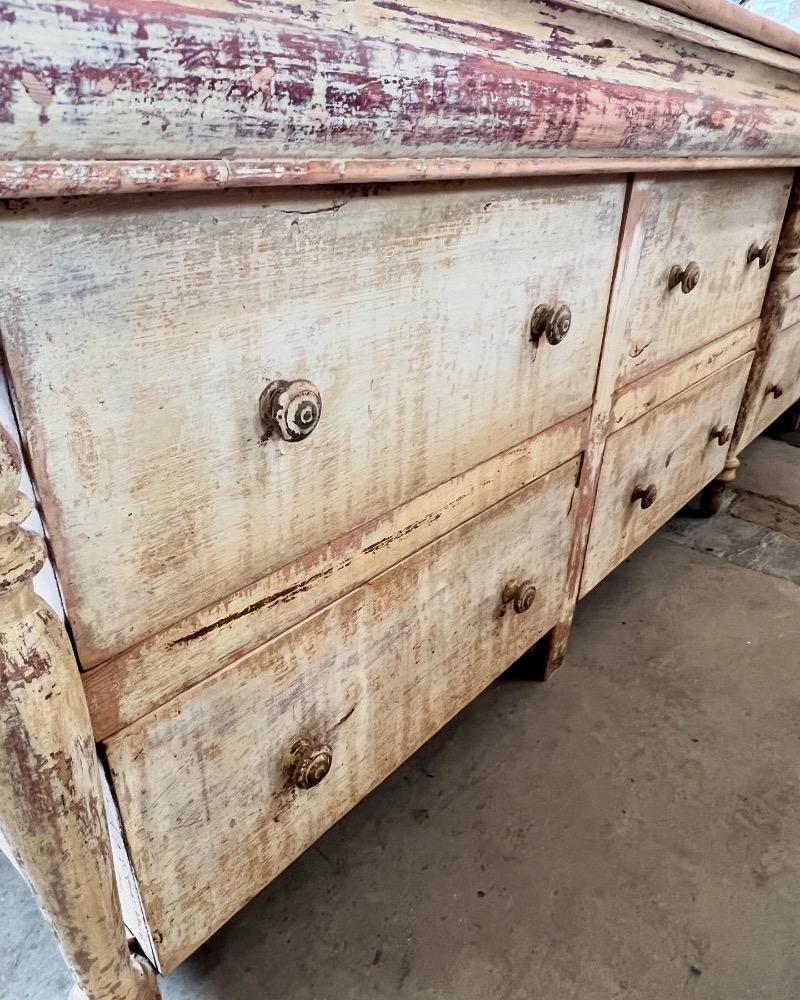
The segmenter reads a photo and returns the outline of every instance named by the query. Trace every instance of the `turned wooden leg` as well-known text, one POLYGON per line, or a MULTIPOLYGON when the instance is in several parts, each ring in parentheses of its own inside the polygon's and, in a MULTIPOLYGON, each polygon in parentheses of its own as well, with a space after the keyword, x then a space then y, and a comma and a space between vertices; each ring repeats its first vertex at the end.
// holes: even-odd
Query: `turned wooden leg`
POLYGON ((722 472, 701 491, 698 514, 703 517, 710 517, 719 512, 721 508, 727 484, 734 481, 740 462, 734 455, 728 459, 722 472))
POLYGON ((18 492, 20 467, 19 450, 6 432, 0 427, 0 828, 13 856, 55 932, 62 951, 76 981, 70 1000, 157 1000, 159 995, 153 970, 129 950, 115 885, 94 740, 77 665, 64 626, 46 603, 35 594, 31 582, 46 558, 42 538, 20 527, 30 510, 30 501, 18 492))

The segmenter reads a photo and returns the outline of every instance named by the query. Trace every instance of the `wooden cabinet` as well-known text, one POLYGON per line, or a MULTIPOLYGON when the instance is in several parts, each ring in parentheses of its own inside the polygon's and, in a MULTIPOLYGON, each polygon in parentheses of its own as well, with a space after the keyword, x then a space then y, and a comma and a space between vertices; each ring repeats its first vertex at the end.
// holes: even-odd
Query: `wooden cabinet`
POLYGON ((508 665, 529 650, 531 674, 544 677, 563 661, 575 602, 701 488, 735 474, 737 448, 800 393, 800 186, 800 39, 729 4, 710 13, 687 0, 680 15, 646 4, 585 0, 384 4, 375 0, 251 5, 230 18, 213 5, 139 5, 134 13, 84 1, 7 0, 0 74, 0 331, 4 369, 0 435, 0 743, 15 749, 0 766, 0 826, 55 928, 83 1000, 157 1000, 154 967, 168 972, 508 665), (49 572, 49 604, 36 594, 38 573, 49 572))

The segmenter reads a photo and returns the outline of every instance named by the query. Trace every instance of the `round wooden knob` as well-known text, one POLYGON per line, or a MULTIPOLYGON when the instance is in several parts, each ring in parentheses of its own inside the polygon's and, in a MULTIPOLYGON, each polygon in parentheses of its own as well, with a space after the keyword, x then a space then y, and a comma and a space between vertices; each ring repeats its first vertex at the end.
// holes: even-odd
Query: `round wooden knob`
POLYGON ((783 394, 784 391, 782 386, 779 384, 771 384, 766 390, 766 395, 772 395, 776 399, 780 398, 783 394))
POLYGON ((304 380, 276 380, 269 383, 261 394, 259 406, 261 419, 266 428, 268 436, 276 435, 289 442, 299 441, 309 436, 318 424, 321 415, 322 405, 321 394, 311 382, 304 380))
POLYGON ((301 789, 306 790, 318 785, 329 772, 332 764, 332 748, 326 744, 313 742, 304 738, 296 741, 290 749, 291 761, 289 768, 289 777, 292 784, 301 789))
POLYGON ((695 262, 691 260, 684 269, 678 265, 673 265, 670 271, 668 282, 668 286, 670 290, 679 285, 684 294, 690 293, 697 285, 700 279, 701 273, 699 265, 695 262))
POLYGON ((774 250, 774 246, 772 241, 768 241, 760 247, 754 242, 749 246, 747 254, 747 260, 748 264, 758 259, 760 269, 768 265, 773 256, 774 250))
POLYGON ((505 584, 502 594, 503 605, 511 604, 516 613, 521 614, 530 609, 534 602, 537 593, 536 588, 530 580, 520 581, 516 579, 512 579, 505 584))
POLYGON ((646 486, 637 485, 632 493, 631 500, 632 503, 639 502, 642 509, 647 509, 654 503, 657 497, 657 489, 654 483, 646 486))
POLYGON ((721 428, 716 428, 711 431, 710 437, 712 440, 716 439, 719 445, 722 446, 726 445, 731 442, 732 434, 730 427, 727 425, 721 428))
POLYGON ((570 330, 572 317, 570 307, 562 302, 551 305, 543 304, 537 305, 531 317, 530 328, 531 339, 536 343, 543 335, 551 345, 557 345, 562 341, 570 330))

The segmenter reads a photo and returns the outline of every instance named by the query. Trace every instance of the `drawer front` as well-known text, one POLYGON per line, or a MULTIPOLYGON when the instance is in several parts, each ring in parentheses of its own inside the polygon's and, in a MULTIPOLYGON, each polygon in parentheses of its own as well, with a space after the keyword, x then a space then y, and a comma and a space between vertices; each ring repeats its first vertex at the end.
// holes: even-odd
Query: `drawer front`
POLYGON ((609 321, 609 344, 619 359, 617 385, 626 384, 758 317, 771 269, 771 253, 777 242, 793 176, 791 171, 729 171, 653 179, 642 176, 634 181, 623 238, 622 250, 609 321), (751 246, 765 253, 748 261, 751 246))
POLYGON ((770 350, 762 375, 754 389, 754 395, 739 444, 740 451, 777 418, 800 397, 800 322, 777 334, 770 350))
POLYGON ((4 235, 15 250, 0 259, 0 314, 10 367, 81 662, 88 667, 322 544, 585 408, 591 401, 624 196, 624 182, 612 180, 282 191, 117 200, 30 204, 4 218, 4 235), (48 267, 33 269, 18 263, 47 256, 48 267), (538 347, 531 341, 531 318, 538 305, 537 326, 538 347), (292 383, 281 392, 263 390, 281 381, 292 383))
POLYGON ((575 458, 442 538, 271 643, 209 679, 105 743, 126 839, 161 967, 170 970, 450 718, 560 618, 567 604, 566 571, 577 503, 573 503, 579 460, 575 458), (308 741, 324 771, 324 745, 333 753, 329 772, 316 787, 305 789, 290 749, 301 739, 308 741), (527 587, 517 590, 518 609, 501 599, 506 584, 513 579, 535 585, 535 599, 525 611, 527 587))
POLYGON ((706 378, 612 435, 606 443, 584 567, 581 591, 582 597, 723 469, 727 456, 727 434, 720 438, 712 436, 717 431, 733 432, 742 393, 753 356, 751 352, 706 378))

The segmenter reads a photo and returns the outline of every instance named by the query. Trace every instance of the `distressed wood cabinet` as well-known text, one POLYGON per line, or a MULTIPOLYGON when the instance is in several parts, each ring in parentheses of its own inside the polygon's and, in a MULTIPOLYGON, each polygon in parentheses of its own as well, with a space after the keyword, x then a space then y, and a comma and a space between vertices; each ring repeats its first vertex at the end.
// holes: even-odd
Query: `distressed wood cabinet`
POLYGON ((800 395, 800 196, 792 178, 800 159, 800 38, 722 0, 427 2, 103 3, 0 0, 0 333, 4 369, 0 471, 0 829, 4 848, 30 881, 75 976, 74 1000, 156 1000, 156 972, 166 974, 511 663, 527 652, 532 675, 547 677, 563 660, 575 603, 700 489, 713 511, 743 445, 800 395))

